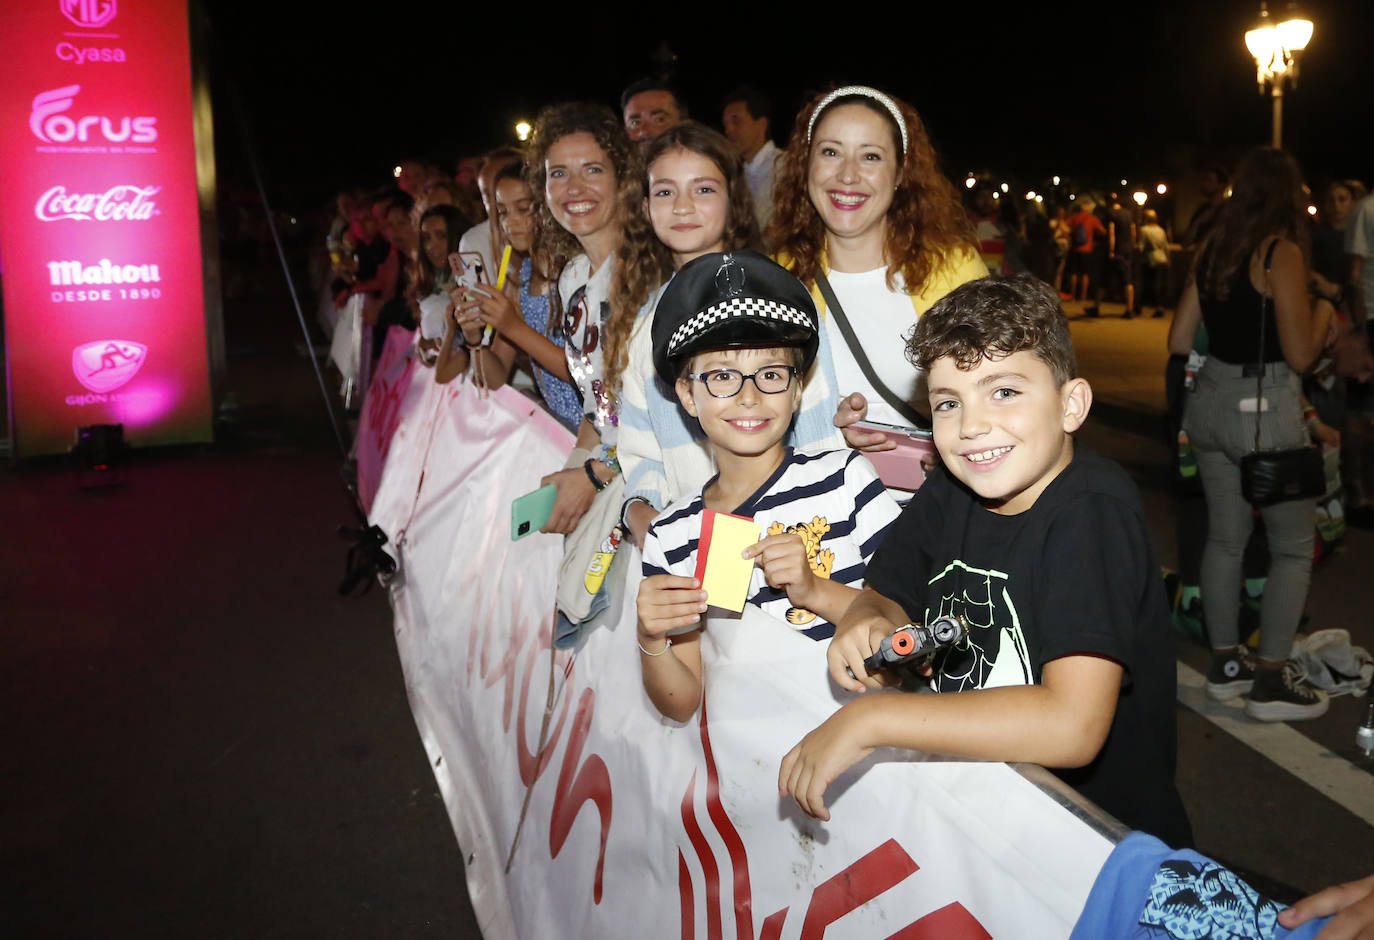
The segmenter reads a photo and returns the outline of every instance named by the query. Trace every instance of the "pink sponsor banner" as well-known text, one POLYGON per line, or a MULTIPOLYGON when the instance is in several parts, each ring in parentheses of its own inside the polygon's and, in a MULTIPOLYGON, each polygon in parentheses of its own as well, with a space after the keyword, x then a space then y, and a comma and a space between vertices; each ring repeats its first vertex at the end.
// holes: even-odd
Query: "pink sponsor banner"
POLYGON ((21 457, 66 451, 80 425, 122 423, 129 443, 142 446, 211 439, 211 409, 203 300, 188 24, 186 0, 32 0, 0 5, 0 35, 7 37, 0 67, 0 134, 6 142, 5 172, 0 179, 0 261, 3 265, 7 364, 16 451, 21 457))
POLYGON ((395 435, 403 418, 413 415, 413 410, 405 407, 407 399, 422 394, 424 383, 434 383, 432 370, 419 367, 415 352, 415 333, 398 325, 390 328, 360 412, 356 450, 358 493, 364 511, 369 513, 395 435))

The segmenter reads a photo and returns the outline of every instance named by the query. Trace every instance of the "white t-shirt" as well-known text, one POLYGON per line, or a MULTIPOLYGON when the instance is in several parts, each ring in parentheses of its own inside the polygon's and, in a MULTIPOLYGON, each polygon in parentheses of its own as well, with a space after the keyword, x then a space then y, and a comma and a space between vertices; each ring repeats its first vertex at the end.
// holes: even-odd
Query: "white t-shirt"
POLYGON ((601 333, 603 324, 609 315, 609 301, 614 258, 607 258, 596 272, 591 272, 589 257, 580 253, 566 264, 559 278, 558 287, 563 309, 563 328, 566 338, 565 353, 573 381, 583 400, 584 413, 600 433, 603 445, 615 445, 618 420, 611 406, 610 397, 602 387, 602 380, 605 374, 601 333))
MULTIPOLYGON (((872 367, 893 394, 907 401, 914 399, 919 373, 905 357, 906 338, 918 320, 911 297, 901 290, 889 290, 886 281, 887 270, 883 267, 858 274, 829 270, 827 277, 872 367)), ((837 324, 833 311, 827 310, 823 320, 826 337, 833 358, 839 397, 858 391, 868 400, 867 420, 906 427, 910 423, 887 404, 866 379, 837 324)))
POLYGON ((755 217, 761 233, 766 229, 773 215, 773 193, 776 158, 781 154, 779 149, 770 138, 752 159, 743 166, 746 182, 751 194, 755 217))

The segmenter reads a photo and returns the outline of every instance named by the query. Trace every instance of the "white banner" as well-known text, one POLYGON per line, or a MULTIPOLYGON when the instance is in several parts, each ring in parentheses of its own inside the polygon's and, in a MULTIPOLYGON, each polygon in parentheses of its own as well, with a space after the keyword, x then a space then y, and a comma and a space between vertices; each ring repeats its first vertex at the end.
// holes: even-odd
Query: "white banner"
POLYGON ((845 700, 826 675, 824 648, 757 611, 708 623, 704 646, 706 682, 701 718, 682 726, 658 716, 641 688, 633 619, 640 558, 629 547, 627 593, 574 651, 550 655, 552 600, 562 538, 544 534, 510 542, 510 502, 562 463, 573 439, 539 407, 508 387, 485 397, 463 380, 437 387, 427 369, 412 369, 371 516, 391 537, 401 568, 391 587, 397 642, 413 712, 463 852, 470 895, 487 940, 518 937, 953 938, 1062 938, 1068 935, 1113 842, 1065 801, 1005 764, 956 761, 887 750, 874 753, 828 788, 831 823, 809 819, 777 791, 778 764, 785 751, 845 700), (536 756, 552 667, 554 694, 543 757, 536 756), (530 784, 532 788, 509 874, 505 869, 530 784))

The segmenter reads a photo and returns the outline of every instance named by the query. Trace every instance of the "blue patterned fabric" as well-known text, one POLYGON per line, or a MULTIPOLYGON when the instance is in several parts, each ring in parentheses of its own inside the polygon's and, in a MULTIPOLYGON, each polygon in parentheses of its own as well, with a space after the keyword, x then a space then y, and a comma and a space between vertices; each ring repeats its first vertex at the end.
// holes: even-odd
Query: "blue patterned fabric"
POLYGON ((1071 940, 1290 940, 1310 940, 1322 929, 1330 918, 1320 918, 1291 931, 1278 924, 1277 917, 1285 906, 1261 895, 1234 872, 1208 858, 1190 850, 1175 851, 1153 836, 1135 831, 1117 846, 1097 877, 1083 911, 1071 935, 1071 940))
MULTIPOLYGON (((555 376, 531 359, 531 364, 540 393, 552 413, 567 427, 576 434, 582 417, 581 398, 571 384, 555 376)), ((561 330, 549 331, 550 305, 550 293, 539 296, 529 294, 529 289, 532 276, 532 262, 528 258, 523 261, 520 271, 520 308, 522 316, 530 327, 553 342, 560 348, 564 348, 564 337, 561 330)))

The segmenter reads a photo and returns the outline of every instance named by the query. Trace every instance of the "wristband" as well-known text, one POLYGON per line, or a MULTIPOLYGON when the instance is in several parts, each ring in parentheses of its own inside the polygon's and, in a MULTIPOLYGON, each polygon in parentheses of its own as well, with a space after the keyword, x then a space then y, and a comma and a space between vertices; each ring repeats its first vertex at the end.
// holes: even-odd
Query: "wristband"
POLYGON ((672 645, 671 639, 664 637, 665 646, 659 652, 652 652, 648 650, 637 640, 637 644, 641 652, 645 655, 651 657, 658 657, 664 655, 672 645))
POLYGON ((626 499, 622 505, 619 517, 619 522, 622 527, 628 529, 627 514, 630 505, 635 502, 641 502, 653 508, 651 503, 646 497, 635 495, 626 499))
POLYGON ((603 491, 609 484, 600 480, 592 468, 592 464, 595 458, 589 458, 583 463, 583 468, 588 478, 597 492, 603 491))

